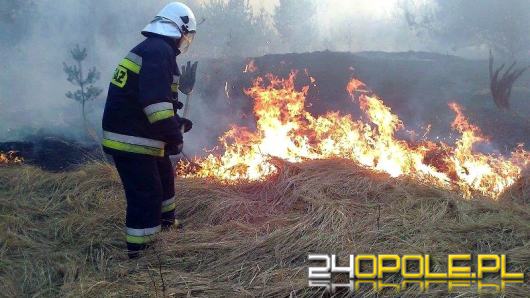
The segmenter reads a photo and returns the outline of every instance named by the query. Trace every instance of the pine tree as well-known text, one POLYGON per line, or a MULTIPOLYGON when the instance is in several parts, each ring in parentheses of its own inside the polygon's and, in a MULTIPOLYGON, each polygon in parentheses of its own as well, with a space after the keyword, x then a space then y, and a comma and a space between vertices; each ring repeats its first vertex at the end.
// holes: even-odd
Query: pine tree
POLYGON ((90 68, 85 77, 83 70, 83 62, 87 56, 87 49, 85 48, 81 49, 77 44, 70 52, 71 57, 76 63, 72 65, 69 65, 63 61, 63 69, 67 76, 67 80, 79 89, 72 91, 68 91, 65 95, 66 97, 74 100, 80 103, 82 107, 81 113, 82 113, 83 123, 86 133, 94 138, 95 138, 95 133, 91 133, 88 128, 88 122, 86 112, 86 103, 92 101, 100 95, 103 90, 94 85, 100 77, 100 74, 95 67, 90 68))

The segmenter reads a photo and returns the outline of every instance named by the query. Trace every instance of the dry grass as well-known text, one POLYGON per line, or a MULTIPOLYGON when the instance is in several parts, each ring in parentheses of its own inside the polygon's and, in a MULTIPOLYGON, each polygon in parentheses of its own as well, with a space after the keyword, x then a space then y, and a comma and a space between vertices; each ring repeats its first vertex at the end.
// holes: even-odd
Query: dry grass
MULTIPOLYGON (((185 224, 185 229, 161 233, 156 245, 137 261, 130 261, 126 258, 123 233, 124 207, 123 193, 116 172, 106 164, 92 164, 74 172, 51 174, 29 166, 0 168, 0 295, 11 296, 183 296, 206 297, 261 296, 319 296, 321 291, 307 288, 307 254, 311 252, 345 254, 356 253, 429 253, 436 259, 436 267, 442 266, 447 253, 508 253, 512 270, 530 272, 530 236, 529 177, 523 178, 500 203, 485 199, 463 200, 456 194, 403 179, 393 179, 360 168, 345 160, 309 161, 296 165, 281 163, 282 173, 267 182, 232 186, 221 185, 211 181, 187 179, 177 179, 178 211, 185 224)), ((530 286, 526 284, 507 288, 507 296, 527 296, 530 286)), ((443 296, 443 292, 433 291, 429 296, 443 296)), ((464 292, 465 297, 475 296, 464 292)))

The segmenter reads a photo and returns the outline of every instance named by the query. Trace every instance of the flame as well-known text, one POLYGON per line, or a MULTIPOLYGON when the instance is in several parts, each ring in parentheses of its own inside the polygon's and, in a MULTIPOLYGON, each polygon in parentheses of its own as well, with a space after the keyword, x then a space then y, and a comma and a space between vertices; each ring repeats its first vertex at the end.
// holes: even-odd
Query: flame
POLYGON ((346 88, 346 89, 351 96, 353 97, 355 92, 358 91, 366 91, 366 84, 361 81, 355 78, 352 78, 349 82, 346 88))
POLYGON ((10 151, 6 153, 0 152, 0 166, 5 165, 19 164, 23 163, 24 159, 22 157, 18 156, 18 152, 14 151, 10 151))
POLYGON ((245 67, 243 71, 245 73, 253 73, 257 71, 258 69, 255 63, 255 61, 256 60, 252 59, 245 65, 245 67))
POLYGON ((456 116, 452 124, 452 128, 461 133, 461 137, 456 143, 456 147, 452 156, 450 156, 448 162, 454 166, 454 170, 458 178, 456 182, 468 197, 474 189, 485 189, 490 193, 497 194, 501 192, 507 187, 513 184, 520 174, 521 170, 514 162, 508 162, 499 157, 491 156, 473 152, 472 148, 475 143, 484 142, 488 139, 483 136, 480 130, 477 126, 470 124, 463 114, 462 108, 457 103, 450 103, 449 107, 455 112, 456 116))
POLYGON ((233 127, 219 139, 224 152, 218 155, 211 153, 204 158, 195 161, 193 168, 190 163, 181 162, 178 167, 180 174, 189 177, 215 178, 230 183, 253 180, 262 180, 278 171, 272 160, 278 158, 292 162, 300 162, 310 159, 343 158, 353 160, 363 166, 396 177, 405 175, 444 187, 458 189, 468 198, 476 192, 496 198, 505 189, 514 183, 521 173, 522 167, 528 165, 529 156, 521 145, 511 159, 473 152, 472 148, 475 143, 486 141, 479 128, 469 123, 463 113, 462 108, 455 103, 451 103, 450 107, 457 115, 451 127, 462 135, 454 146, 426 141, 413 144, 396 138, 395 132, 405 127, 402 122, 380 98, 366 91, 366 85, 353 77, 346 88, 352 97, 359 91, 363 92, 358 99, 360 108, 366 117, 365 121, 352 119, 352 115, 342 115, 335 111, 316 117, 305 110, 308 86, 297 91, 294 86, 295 71, 288 78, 282 79, 270 74, 256 79, 251 87, 244 92, 254 100, 254 115, 256 119, 256 129, 252 131, 244 127, 233 127))
POLYGON ((228 84, 228 80, 227 82, 226 80, 224 88, 225 94, 227 99, 230 99, 228 84))

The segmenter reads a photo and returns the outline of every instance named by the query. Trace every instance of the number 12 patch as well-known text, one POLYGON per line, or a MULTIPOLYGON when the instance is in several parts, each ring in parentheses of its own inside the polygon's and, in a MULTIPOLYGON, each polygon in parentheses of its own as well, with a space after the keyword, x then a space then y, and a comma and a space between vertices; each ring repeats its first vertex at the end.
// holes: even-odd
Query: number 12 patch
POLYGON ((113 76, 113 78, 111 82, 115 85, 121 88, 123 88, 125 85, 127 81, 128 76, 127 73, 127 69, 120 65, 118 65, 113 76))

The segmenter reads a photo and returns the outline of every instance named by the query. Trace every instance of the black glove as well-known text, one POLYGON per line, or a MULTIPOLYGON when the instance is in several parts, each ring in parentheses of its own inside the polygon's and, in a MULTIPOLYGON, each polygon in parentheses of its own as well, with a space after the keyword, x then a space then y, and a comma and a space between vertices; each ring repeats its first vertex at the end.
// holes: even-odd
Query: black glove
POLYGON ((192 121, 188 119, 184 118, 180 118, 180 120, 181 130, 182 128, 184 133, 185 133, 191 130, 193 125, 192 121))
POLYGON ((183 93, 187 95, 188 95, 192 92, 195 82, 196 78, 196 74, 198 63, 199 62, 195 61, 192 66, 191 61, 188 61, 186 65, 187 66, 182 66, 182 69, 181 74, 179 80, 179 90, 183 93))
POLYGON ((170 143, 165 146, 166 155, 170 156, 173 155, 177 155, 181 153, 183 148, 183 143, 182 142, 178 143, 170 143))
POLYGON ((175 100, 174 99, 173 104, 174 109, 179 110, 183 108, 184 106, 185 105, 181 102, 177 100, 175 100))
MULTIPOLYGON (((183 137, 182 133, 179 128, 178 125, 176 130, 173 127, 172 134, 166 134, 166 136, 164 139, 166 143, 165 150, 165 155, 168 156, 173 155, 177 155, 181 153, 183 146, 183 137)), ((174 117, 172 121, 178 121, 178 118, 174 117)), ((174 124, 180 125, 180 121, 174 124)))

